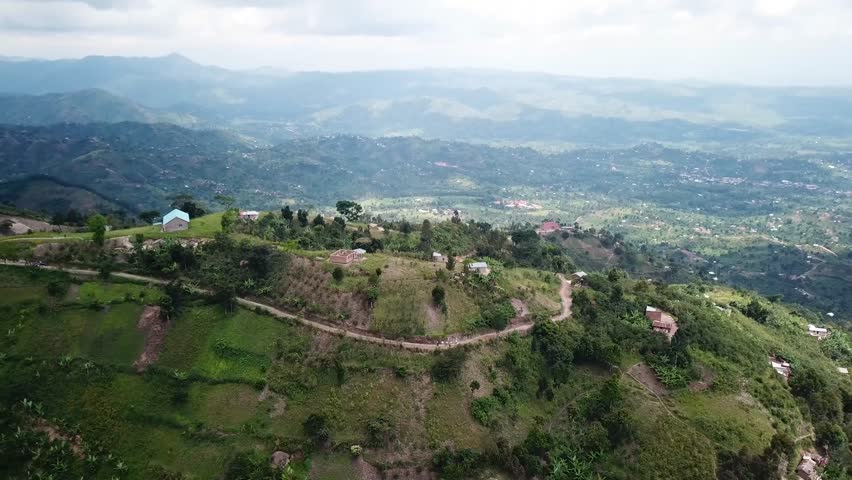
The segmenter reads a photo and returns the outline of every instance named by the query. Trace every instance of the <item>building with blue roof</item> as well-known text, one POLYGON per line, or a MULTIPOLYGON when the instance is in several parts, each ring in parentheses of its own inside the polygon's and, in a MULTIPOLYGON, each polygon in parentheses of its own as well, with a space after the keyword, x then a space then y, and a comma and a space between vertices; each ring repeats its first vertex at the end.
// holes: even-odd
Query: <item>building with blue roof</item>
POLYGON ((186 230, 189 228, 190 218, 189 214, 178 209, 174 209, 163 217, 162 226, 162 232, 169 232, 186 230))

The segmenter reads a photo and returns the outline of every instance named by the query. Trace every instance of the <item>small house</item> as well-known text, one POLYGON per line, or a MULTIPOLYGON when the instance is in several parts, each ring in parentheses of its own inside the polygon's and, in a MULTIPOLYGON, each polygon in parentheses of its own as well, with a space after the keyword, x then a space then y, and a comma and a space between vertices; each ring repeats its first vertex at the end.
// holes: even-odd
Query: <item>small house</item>
POLYGON ((348 250, 340 249, 331 254, 330 261, 335 264, 343 265, 347 265, 357 261, 363 260, 366 250, 362 249, 348 250))
POLYGON ((769 360, 770 365, 778 374, 782 376, 785 380, 788 379, 792 371, 791 364, 783 359, 778 357, 770 357, 769 360))
POLYGON ((488 275, 491 272, 486 262, 473 262, 468 265, 468 271, 474 273, 484 276, 488 275))
POLYGON ((657 332, 662 333, 667 336, 667 337, 670 342, 678 329, 678 325, 675 319, 668 313, 651 306, 646 306, 645 316, 652 321, 652 329, 657 332))
POLYGON ((240 211, 239 214, 239 218, 247 220, 256 221, 259 217, 260 212, 252 210, 247 210, 245 211, 240 211))
POLYGON ((190 218, 189 214, 178 209, 174 209, 163 217, 162 226, 161 230, 164 232, 170 232, 187 230, 189 228, 190 218))
POLYGON ((820 480, 821 478, 817 469, 818 466, 824 466, 828 463, 825 458, 815 453, 807 452, 803 452, 801 460, 796 469, 797 476, 802 480, 820 480))
POLYGON ((827 337, 829 333, 827 329, 828 328, 818 327, 812 324, 808 324, 808 334, 821 340, 827 337))
POLYGON ((439 252, 433 252, 432 257, 432 261, 436 263, 440 263, 448 261, 447 260, 445 256, 439 252))
POLYGON ((575 282, 582 283, 587 277, 588 276, 586 272, 582 271, 574 272, 571 276, 572 281, 575 282))
POLYGON ((538 230, 539 235, 544 235, 552 233, 560 230, 561 226, 558 222, 552 221, 547 221, 542 223, 538 230))
POLYGON ((842 374, 847 375, 849 374, 848 368, 844 367, 837 367, 837 371, 842 374))

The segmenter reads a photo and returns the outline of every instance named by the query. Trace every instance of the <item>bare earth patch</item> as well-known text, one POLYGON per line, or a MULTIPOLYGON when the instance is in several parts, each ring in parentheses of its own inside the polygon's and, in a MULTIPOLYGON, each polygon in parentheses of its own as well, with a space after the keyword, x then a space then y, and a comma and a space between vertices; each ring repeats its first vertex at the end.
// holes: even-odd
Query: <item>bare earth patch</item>
POLYGON ((269 400, 271 404, 269 411, 269 418, 275 418, 281 416, 286 412, 287 407, 287 403, 283 396, 271 391, 268 385, 266 385, 259 395, 258 398, 258 402, 263 402, 269 400))
POLYGON ((715 376, 713 372, 709 369, 703 366, 700 368, 701 374, 701 379, 691 382, 688 386, 689 390, 693 392, 700 392, 705 390, 712 386, 715 376))
POLYGON ((525 302, 519 299, 515 299, 511 299, 511 303, 515 311, 516 315, 514 320, 518 320, 523 319, 529 315, 529 310, 525 302))
POLYGON ((161 318, 161 308, 158 306, 146 306, 141 315, 137 325, 139 329, 147 330, 147 336, 144 349, 133 365, 139 372, 144 371, 147 366, 156 362, 160 354, 169 324, 161 318))
POLYGON ((442 314, 434 304, 430 303, 426 305, 426 332, 438 332, 442 331, 442 314))
POLYGON ((658 379, 652 369, 642 362, 633 365, 628 371, 628 374, 635 380, 642 384, 646 388, 658 396, 666 395, 669 393, 665 386, 658 379))
POLYGON ((382 480, 382 475, 378 469, 360 457, 358 457, 352 461, 359 480, 382 480))
POLYGON ((74 455, 79 458, 84 458, 84 453, 82 443, 82 437, 78 435, 70 437, 63 433, 53 424, 43 419, 39 418, 35 422, 33 427, 35 431, 47 434, 50 442, 57 441, 57 440, 68 443, 71 450, 74 455))

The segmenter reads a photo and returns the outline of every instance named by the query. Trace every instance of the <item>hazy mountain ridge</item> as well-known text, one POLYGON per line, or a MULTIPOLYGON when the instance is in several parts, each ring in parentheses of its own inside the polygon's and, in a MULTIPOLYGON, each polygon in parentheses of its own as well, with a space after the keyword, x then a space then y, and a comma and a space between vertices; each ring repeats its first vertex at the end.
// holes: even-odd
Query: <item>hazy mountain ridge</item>
POLYGON ((65 93, 98 88, 149 108, 165 109, 175 114, 201 117, 204 125, 240 129, 244 122, 269 123, 268 128, 252 130, 255 135, 265 131, 265 140, 274 142, 293 137, 293 132, 321 133, 344 132, 368 135, 413 134, 426 137, 465 140, 533 142, 562 142, 580 144, 630 144, 646 141, 741 143, 761 138, 787 142, 791 137, 824 136, 846 137, 852 114, 852 89, 756 87, 621 79, 588 79, 533 73, 460 70, 380 71, 338 73, 296 72, 285 75, 235 71, 200 65, 178 55, 155 58, 91 57, 75 60, 45 61, 0 61, 0 92, 23 94, 65 93), (274 128, 280 122, 290 124, 289 131, 274 128))

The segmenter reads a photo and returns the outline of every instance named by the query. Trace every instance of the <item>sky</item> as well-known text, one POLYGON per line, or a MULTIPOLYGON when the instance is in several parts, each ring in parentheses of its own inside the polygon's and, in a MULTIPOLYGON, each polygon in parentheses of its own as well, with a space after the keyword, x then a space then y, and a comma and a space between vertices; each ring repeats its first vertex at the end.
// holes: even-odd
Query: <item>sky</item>
POLYGON ((0 55, 45 58, 74 58, 92 55, 157 56, 177 52, 199 62, 236 69, 271 67, 279 69, 332 71, 429 68, 481 68, 546 72, 579 76, 693 80, 770 85, 852 85, 852 0, 278 0, 0 0, 0 55))

